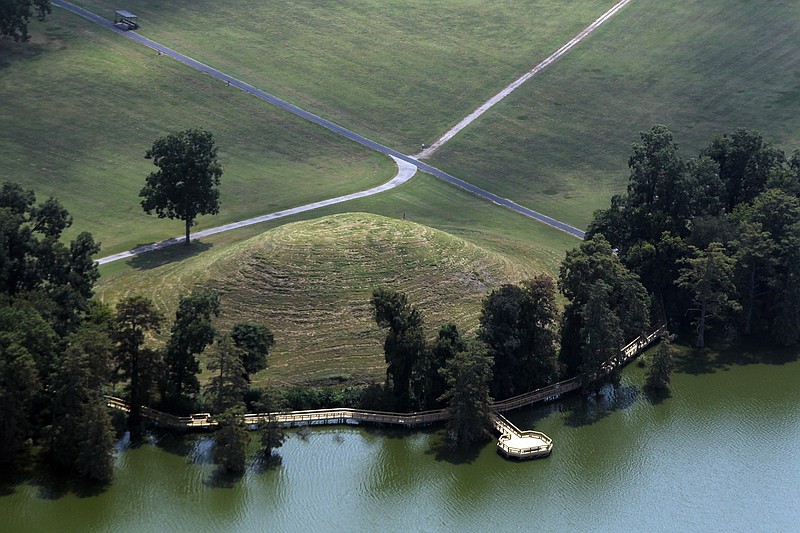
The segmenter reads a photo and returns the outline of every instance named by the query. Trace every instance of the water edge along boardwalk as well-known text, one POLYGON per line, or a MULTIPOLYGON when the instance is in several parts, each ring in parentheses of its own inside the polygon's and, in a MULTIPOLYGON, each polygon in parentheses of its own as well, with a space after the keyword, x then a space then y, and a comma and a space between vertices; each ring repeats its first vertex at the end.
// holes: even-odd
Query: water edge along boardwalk
MULTIPOLYGON (((585 383, 594 381, 627 364, 658 339, 666 326, 660 325, 648 334, 642 335, 621 349, 619 354, 605 362, 598 370, 590 374, 579 376, 497 402, 492 403, 491 420, 494 428, 499 435, 497 446, 498 452, 508 458, 524 459, 550 456, 553 446, 553 440, 543 433, 531 430, 520 430, 501 413, 528 406, 538 402, 557 398, 564 394, 578 389, 585 383)), ((449 418, 449 410, 443 409, 409 413, 401 413, 363 410, 348 408, 325 409, 244 414, 244 423, 253 429, 268 423, 284 427, 337 424, 362 424, 394 425, 410 428, 441 423, 449 418)), ((219 423, 208 413, 199 413, 181 417, 142 406, 142 416, 167 429, 186 431, 218 429, 219 423)), ((108 407, 130 412, 130 405, 125 400, 111 396, 106 396, 108 407)))

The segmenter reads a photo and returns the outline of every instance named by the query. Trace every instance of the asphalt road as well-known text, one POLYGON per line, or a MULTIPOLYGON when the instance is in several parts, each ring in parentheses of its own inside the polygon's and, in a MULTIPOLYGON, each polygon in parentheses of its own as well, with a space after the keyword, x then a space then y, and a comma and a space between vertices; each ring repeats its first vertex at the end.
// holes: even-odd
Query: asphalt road
MULTIPOLYGON (((109 20, 63 0, 52 0, 52 5, 67 10, 104 27, 116 33, 153 49, 188 66, 213 77, 309 121, 376 151, 414 165, 419 169, 468 192, 570 234, 580 239, 585 237, 584 231, 520 205, 508 199, 503 198, 442 171, 411 156, 399 152, 332 122, 300 108, 251 85, 136 33, 119 29, 109 20)), ((173 244, 171 239, 163 242, 173 244)))

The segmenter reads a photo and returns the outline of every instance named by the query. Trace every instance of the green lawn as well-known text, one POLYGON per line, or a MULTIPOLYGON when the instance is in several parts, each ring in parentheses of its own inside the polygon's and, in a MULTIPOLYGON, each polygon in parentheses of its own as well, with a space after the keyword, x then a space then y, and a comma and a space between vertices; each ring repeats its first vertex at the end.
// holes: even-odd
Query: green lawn
POLYGON ((197 126, 214 132, 225 173, 222 179, 220 216, 200 218, 199 229, 368 188, 389 179, 397 169, 391 160, 278 110, 261 101, 181 65, 62 10, 56 9, 45 24, 32 24, 33 41, 22 45, 0 39, 0 181, 15 181, 35 190, 40 200, 52 195, 58 197, 76 219, 69 236, 87 229, 103 244, 103 255, 183 233, 181 222, 149 217, 142 212, 138 196, 146 175, 156 168, 142 156, 156 138, 169 132, 197 126))
POLYGON ((631 143, 639 140, 638 133, 659 122, 672 128, 686 158, 692 157, 716 135, 741 127, 759 130, 769 140, 786 149, 800 148, 800 3, 762 0, 738 1, 636 0, 559 62, 527 84, 454 139, 433 157, 432 163, 468 181, 578 227, 585 227, 595 209, 607 207, 610 195, 623 191, 629 174, 627 164, 631 143))
MULTIPOLYGON (((402 151, 416 151, 423 142, 428 144, 490 97, 561 46, 613 5, 615 0, 536 1, 532 0, 374 0, 320 1, 239 0, 222 2, 211 0, 127 0, 124 7, 140 16, 140 33, 275 94, 298 105, 402 151)), ((111 17, 120 4, 110 0, 79 0, 75 3, 111 17)))

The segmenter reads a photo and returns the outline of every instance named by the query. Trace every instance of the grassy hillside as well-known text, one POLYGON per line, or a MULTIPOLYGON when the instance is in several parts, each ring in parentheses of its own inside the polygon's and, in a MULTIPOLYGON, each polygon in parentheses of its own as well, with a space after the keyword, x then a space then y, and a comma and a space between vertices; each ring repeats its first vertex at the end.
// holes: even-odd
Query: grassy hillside
POLYGON ((0 181, 13 180, 35 190, 41 200, 51 195, 58 197, 75 217, 75 231, 90 230, 103 244, 103 254, 183 233, 181 223, 149 217, 142 212, 138 196, 146 175, 156 168, 142 156, 156 138, 169 132, 191 127, 203 127, 213 132, 220 150, 219 155, 225 170, 221 193, 222 210, 219 216, 200 218, 200 229, 367 188, 390 178, 397 169, 390 160, 282 112, 258 100, 167 59, 62 10, 55 9, 48 22, 30 27, 35 39, 23 45, 0 39, 0 181))
MULTIPOLYGON (((352 0, 335 2, 312 0, 231 0, 224 2, 209 0, 127 0, 124 7, 139 15, 143 34, 319 114, 404 151, 418 150, 420 143, 429 143, 484 101, 561 46, 614 4, 615 0, 536 1, 532 0, 436 0, 352 0)), ((78 4, 110 17, 121 4, 110 0, 76 0, 78 4)))
POLYGON ((277 341, 269 369, 258 378, 276 383, 316 381, 342 376, 357 380, 382 378, 385 369, 382 353, 383 334, 375 325, 368 299, 373 289, 382 285, 407 292, 410 302, 420 307, 432 336, 440 324, 454 320, 465 332, 476 328, 481 299, 493 288, 505 282, 517 281, 535 274, 531 266, 422 224, 363 213, 348 213, 288 224, 234 245, 206 250, 197 256, 131 272, 109 284, 101 283, 100 292, 105 300, 111 303, 130 291, 153 297, 162 308, 173 313, 178 297, 199 284, 220 291, 224 313, 222 327, 243 319, 266 323, 274 329, 277 341))
POLYGON ((460 177, 579 227, 585 227, 595 209, 607 206, 610 195, 624 190, 628 175, 627 160, 632 142, 640 140, 637 133, 659 123, 668 125, 679 139, 685 157, 691 157, 717 133, 728 132, 739 126, 762 131, 766 138, 787 149, 800 148, 800 3, 759 0, 733 2, 726 0, 636 0, 559 62, 526 85, 436 154, 432 162, 460 177))

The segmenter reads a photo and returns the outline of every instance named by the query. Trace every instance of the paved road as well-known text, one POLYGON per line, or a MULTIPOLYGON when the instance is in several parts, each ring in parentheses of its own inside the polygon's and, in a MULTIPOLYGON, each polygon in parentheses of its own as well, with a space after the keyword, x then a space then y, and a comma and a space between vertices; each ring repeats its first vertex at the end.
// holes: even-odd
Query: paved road
MULTIPOLYGON (((398 167, 398 172, 394 178, 388 182, 370 189, 346 195, 264 215, 192 233, 191 238, 196 239, 292 215, 380 193, 394 188, 411 179, 417 172, 417 166, 393 157, 398 167)), ((104 257, 97 260, 97 264, 104 264, 116 261, 184 242, 186 236, 178 236, 159 242, 143 246, 124 252, 104 257)))
POLYGON ((428 147, 418 153, 415 157, 422 159, 430 156, 454 136, 530 79, 541 72, 588 36, 595 30, 612 17, 632 0, 620 0, 619 2, 568 42, 529 71, 510 84, 453 127, 428 147))
MULTIPOLYGON (((65 9, 132 40, 149 47, 184 64, 292 113, 298 116, 376 151, 411 164, 423 171, 473 194, 568 233, 580 239, 584 238, 584 232, 576 228, 496 195, 444 172, 411 156, 399 152, 298 107, 242 81, 138 34, 132 31, 125 31, 118 28, 110 21, 89 11, 62 0, 52 0, 52 5, 65 9)), ((166 246, 174 243, 171 239, 164 242, 166 246)))

